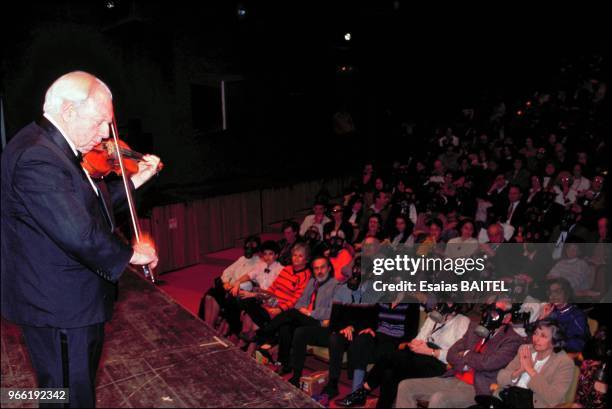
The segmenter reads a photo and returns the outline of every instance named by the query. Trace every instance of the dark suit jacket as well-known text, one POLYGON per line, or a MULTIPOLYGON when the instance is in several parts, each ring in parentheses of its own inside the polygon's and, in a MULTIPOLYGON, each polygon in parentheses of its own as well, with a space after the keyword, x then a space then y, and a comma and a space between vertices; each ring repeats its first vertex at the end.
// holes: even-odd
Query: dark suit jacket
MULTIPOLYGON (((520 200, 518 204, 514 210, 510 224, 516 229, 520 226, 526 224, 526 220, 527 206, 524 200, 520 200)), ((509 200, 503 201, 498 210, 498 213, 501 218, 501 222, 507 222, 508 211, 510 204, 509 200)))
POLYGON ((455 371, 461 371, 465 365, 474 369, 475 373, 474 378, 474 386, 476 395, 491 395, 490 385, 496 382, 498 372, 507 366, 517 353, 518 349, 526 340, 519 335, 510 327, 501 328, 494 336, 487 341, 485 349, 482 353, 473 352, 476 345, 481 342, 482 338, 477 335, 474 330, 478 324, 472 322, 469 327, 465 335, 450 348, 447 355, 447 361, 453 367, 444 376, 454 376, 455 371), (470 351, 467 355, 463 355, 466 350, 470 351))
MULTIPOLYGON (((132 248, 113 234, 102 212, 98 198, 65 139, 53 125, 44 119, 37 123, 29 124, 14 136, 3 152, 1 168, 2 240, 1 280, 2 312, 4 317, 19 324, 42 327, 76 328, 106 321, 111 318, 116 282, 126 267, 133 253, 132 248)), ((116 186, 109 186, 109 191, 114 206, 124 201, 125 193, 116 186)))

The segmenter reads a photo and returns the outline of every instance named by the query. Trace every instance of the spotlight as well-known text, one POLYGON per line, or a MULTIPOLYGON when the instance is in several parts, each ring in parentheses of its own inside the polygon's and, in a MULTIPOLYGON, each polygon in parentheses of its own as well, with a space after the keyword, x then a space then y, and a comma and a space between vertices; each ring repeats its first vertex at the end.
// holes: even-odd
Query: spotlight
POLYGON ((111 0, 109 0, 105 2, 105 7, 108 9, 112 9, 116 7, 115 1, 111 0))
POLYGON ((518 110, 516 114, 518 115, 516 116, 521 116, 523 115, 523 111, 522 110, 518 110))
POLYGON ((527 107, 529 107, 533 104, 532 103, 531 101, 527 101, 526 104, 527 107))
POLYGON ((348 33, 345 33, 344 38, 346 42, 351 41, 352 36, 350 32, 346 32, 348 33))
POLYGON ((239 18, 245 18, 247 11, 244 5, 242 4, 238 4, 236 13, 239 18))

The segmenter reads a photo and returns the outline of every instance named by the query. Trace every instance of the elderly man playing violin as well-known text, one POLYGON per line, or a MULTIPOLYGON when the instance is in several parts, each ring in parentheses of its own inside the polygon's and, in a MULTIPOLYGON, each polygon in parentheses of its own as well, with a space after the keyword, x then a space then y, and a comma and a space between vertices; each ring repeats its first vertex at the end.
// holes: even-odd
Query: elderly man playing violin
POLYGON ((21 326, 40 388, 69 388, 70 407, 95 407, 95 378, 104 339, 104 323, 111 318, 117 281, 128 264, 154 268, 158 260, 154 246, 143 241, 130 247, 115 234, 109 213, 123 205, 128 193, 124 186, 136 190, 158 171, 159 158, 150 154, 144 156, 130 182, 107 183, 92 178, 81 166, 81 154, 86 154, 104 139, 109 137, 113 114, 112 96, 108 87, 93 75, 83 72, 71 72, 57 79, 47 91, 41 119, 26 126, 11 139, 2 154, 1 171, 1 276, 2 315, 21 326))

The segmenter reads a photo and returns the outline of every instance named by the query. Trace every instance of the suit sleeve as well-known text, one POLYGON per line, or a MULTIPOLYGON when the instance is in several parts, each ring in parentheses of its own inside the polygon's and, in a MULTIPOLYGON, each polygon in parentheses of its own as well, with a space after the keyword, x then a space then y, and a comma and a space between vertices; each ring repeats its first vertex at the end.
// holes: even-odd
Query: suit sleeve
POLYGON ((520 357, 518 353, 514 358, 505 368, 500 370, 497 375, 497 381, 498 385, 502 388, 512 383, 512 373, 520 367, 520 357))
POLYGON ((574 377, 575 366, 572 360, 565 355, 554 372, 551 379, 538 373, 533 376, 530 380, 528 386, 533 392, 543 398, 547 407, 552 407, 562 403, 569 389, 574 377))
POLYGON ((70 171, 53 162, 54 157, 47 149, 30 149, 23 155, 15 169, 13 186, 33 220, 48 237, 70 257, 75 259, 102 277, 110 281, 117 281, 132 256, 133 251, 130 246, 124 243, 110 231, 101 217, 97 217, 97 209, 93 210, 87 207, 80 193, 74 185, 70 171))
POLYGON ((460 370, 464 367, 465 363, 465 359, 464 352, 469 349, 473 347, 473 345, 468 345, 468 340, 470 337, 470 332, 474 330, 474 325, 475 324, 471 323, 466 334, 452 345, 448 350, 446 359, 449 364, 456 370, 460 370))
MULTIPOLYGON (((106 183, 109 191, 114 212, 119 213, 128 210, 126 193, 124 187, 123 180, 121 179, 106 183)), ((133 194, 135 191, 133 183, 129 177, 128 179, 128 184, 130 189, 133 194)))
POLYGON ((494 371, 505 367, 513 358, 517 353, 519 348, 523 341, 520 337, 516 336, 517 337, 509 337, 501 342, 498 349, 492 353, 486 353, 480 354, 471 352, 466 355, 465 362, 469 367, 477 371, 494 371))

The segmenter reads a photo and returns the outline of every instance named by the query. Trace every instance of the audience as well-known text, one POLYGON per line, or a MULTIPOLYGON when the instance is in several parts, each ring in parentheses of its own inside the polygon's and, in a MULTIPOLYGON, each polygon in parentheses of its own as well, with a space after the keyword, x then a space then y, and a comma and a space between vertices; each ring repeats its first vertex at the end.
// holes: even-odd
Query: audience
POLYGON ((550 279, 557 278, 563 278, 569 282, 574 293, 582 291, 589 290, 593 287, 594 279, 594 271, 587 261, 580 257, 580 248, 578 243, 571 242, 565 245, 564 249, 565 257, 558 261, 552 268, 546 277, 550 279))
POLYGON ((300 235, 304 236, 309 229, 313 226, 317 228, 320 237, 324 237, 323 226, 331 221, 325 214, 326 204, 322 202, 316 202, 313 207, 313 214, 306 216, 300 227, 300 235))
POLYGON ((294 221, 287 221, 283 223, 281 230, 283 237, 278 243, 279 247, 280 247, 278 261, 284 266, 291 265, 291 252, 294 244, 301 241, 299 233, 299 224, 294 221))
POLYGON ((416 407, 417 400, 429 400, 429 407, 465 407, 491 399, 490 384, 499 383, 497 395, 503 400, 527 397, 534 407, 550 407, 563 403, 574 371, 567 354, 578 357, 589 337, 585 304, 576 304, 580 297, 610 293, 605 277, 608 259, 607 156, 608 136, 605 93, 583 86, 585 77, 600 75, 590 69, 602 63, 595 61, 591 68, 568 66, 546 92, 537 91, 515 106, 503 100, 484 101, 482 106, 466 108, 454 123, 437 123, 415 145, 406 161, 398 160, 388 164, 368 162, 344 195, 344 204, 332 204, 328 219, 324 202, 318 200, 300 226, 292 220, 283 224, 278 250, 268 241, 261 248, 261 261, 257 253, 258 243, 245 245, 245 256, 231 266, 206 296, 205 320, 214 327, 222 316, 234 330, 243 309, 243 340, 258 340, 263 352, 278 338, 281 372, 292 372, 291 383, 298 385, 303 371, 307 344, 330 348, 329 377, 322 396, 329 399, 337 397, 343 354, 348 351, 348 371, 353 383, 351 393, 336 402, 342 406, 361 405, 379 389, 378 407, 416 407), (479 256, 487 259, 482 279, 503 279, 534 306, 520 309, 503 299, 485 305, 480 324, 457 311, 458 305, 430 300, 401 300, 386 304, 367 291, 371 277, 360 277, 361 255, 382 254, 390 248, 414 256, 461 258, 479 256), (432 310, 417 334, 419 303, 432 310), (592 251, 582 252, 578 243, 594 243, 592 251), (538 291, 547 292, 547 304, 532 298, 544 298, 538 291), (531 336, 531 344, 520 347, 526 334, 531 336), (375 366, 366 374, 368 363, 375 366), (242 286, 254 284, 253 291, 242 286))
MULTIPOLYGON (((278 361, 282 365, 281 374, 292 372, 289 363, 294 332, 298 329, 304 327, 328 327, 331 313, 331 308, 335 293, 338 287, 338 283, 333 276, 333 270, 330 260, 323 256, 317 256, 312 261, 313 277, 309 279, 304 290, 293 308, 285 309, 277 315, 268 323, 256 332, 256 341, 262 350, 270 349, 268 342, 273 342, 274 337, 278 334, 279 349, 278 354, 278 361)), ((291 382, 298 387, 299 377, 293 377, 291 382)))
POLYGON ((577 353, 581 352, 590 336, 586 314, 575 304, 571 303, 574 293, 569 282, 562 278, 557 278, 548 281, 548 304, 544 305, 540 314, 539 319, 547 319, 556 320, 559 326, 565 335, 565 343, 564 348, 566 352, 577 353))
POLYGON ((353 239, 353 228, 351 224, 344 218, 344 214, 343 207, 339 204, 333 204, 331 207, 332 221, 331 221, 324 225, 323 232, 323 240, 329 240, 332 236, 337 236, 339 232, 342 232, 345 240, 349 243, 352 243, 353 239))
MULTIPOLYGON (((293 308, 297 301, 301 296, 307 284, 311 278, 311 271, 308 266, 310 254, 310 249, 305 243, 298 243, 293 246, 292 253, 292 265, 283 267, 278 276, 266 292, 262 292, 262 303, 250 304, 246 306, 245 311, 248 317, 258 328, 262 328, 270 322, 271 320, 282 312, 293 308)), ((254 327, 244 322, 243 333, 250 333, 244 327, 249 328, 254 327)))
POLYGON ((398 349, 381 355, 373 367, 366 376, 363 386, 345 397, 338 403, 342 406, 360 405, 365 404, 366 396, 373 390, 380 387, 380 394, 377 404, 377 408, 388 408, 392 406, 396 396, 398 384, 404 379, 434 377, 443 375, 446 371, 447 362, 446 358, 449 348, 463 336, 467 330, 471 320, 458 312, 459 305, 450 302, 438 304, 425 321, 417 336, 413 340, 400 344, 398 349))
POLYGON ((510 325, 512 316, 511 306, 505 301, 498 301, 486 307, 479 326, 472 322, 464 336, 451 346, 447 354, 446 358, 451 367, 446 373, 445 377, 406 379, 401 382, 398 390, 396 406, 403 407, 416 408, 417 400, 423 398, 429 401, 429 408, 440 408, 467 407, 474 404, 476 395, 491 395, 490 385, 496 381, 498 372, 508 364, 516 354, 524 339, 515 332, 510 325))
POLYGON ((457 229, 460 233, 460 236, 453 238, 448 241, 445 253, 446 257, 453 258, 463 258, 472 256, 478 249, 478 242, 474 235, 475 231, 474 224, 470 219, 464 219, 457 225, 457 229))
MULTIPOLYGON (((214 285, 206 294, 204 300, 205 304, 204 311, 204 319, 207 324, 214 328, 221 312, 229 301, 231 297, 229 292, 244 275, 249 273, 258 266, 262 262, 259 255, 261 241, 258 236, 250 236, 245 240, 244 247, 244 255, 224 270, 220 278, 216 280, 214 285)), ((222 328, 221 333, 225 333, 227 328, 222 328)))

